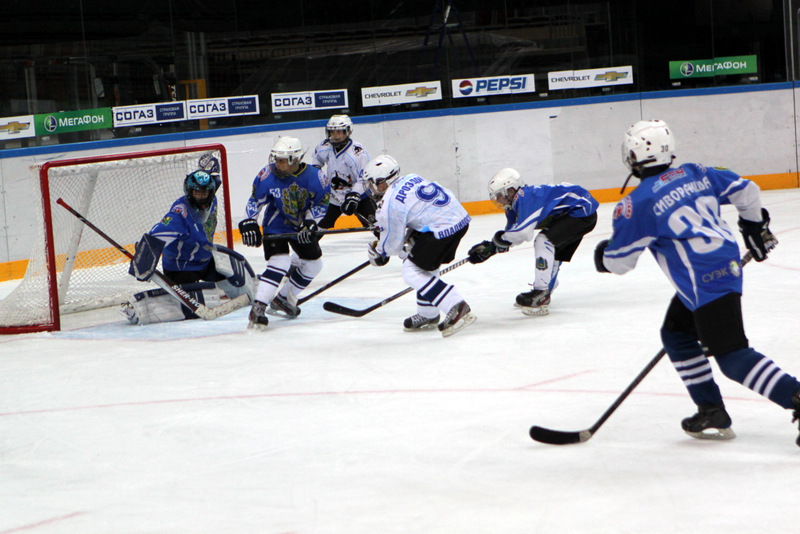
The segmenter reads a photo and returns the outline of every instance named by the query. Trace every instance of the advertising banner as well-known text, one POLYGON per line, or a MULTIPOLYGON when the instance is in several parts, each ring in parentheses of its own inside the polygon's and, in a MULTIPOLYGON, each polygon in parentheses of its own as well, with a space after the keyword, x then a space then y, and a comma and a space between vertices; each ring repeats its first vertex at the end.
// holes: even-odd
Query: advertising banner
POLYGON ((452 80, 452 93, 454 98, 478 97, 485 96, 535 92, 535 78, 533 74, 527 74, 525 75, 503 76, 461 79, 452 80))
POLYGON ((441 81, 428 81, 428 82, 388 86, 382 86, 363 88, 361 89, 362 99, 362 106, 367 107, 412 103, 427 101, 442 100, 441 81))
POLYGON ((559 90, 598 87, 628 84, 633 84, 633 71, 632 66, 623 66, 598 69, 591 69, 549 72, 548 75, 548 82, 549 90, 559 90))
POLYGON ((297 92, 285 93, 271 93, 271 105, 273 113, 305 111, 319 109, 344 108, 348 108, 348 98, 346 89, 336 89, 338 90, 297 92))
POLYGON ((749 55, 745 56, 737 56, 698 60, 672 61, 669 62, 670 79, 676 79, 706 77, 710 77, 718 75, 743 74, 757 73, 758 68, 756 55, 749 55))
POLYGON ((112 112, 112 108, 99 108, 88 110, 58 112, 46 114, 40 114, 34 115, 35 130, 37 136, 57 134, 98 129, 111 128, 113 125, 112 112))
POLYGON ((186 120, 186 116, 185 103, 182 101, 156 104, 150 104, 116 107, 112 108, 114 127, 124 127, 145 125, 166 122, 186 120))
POLYGON ((10 140, 23 138, 36 137, 34 125, 34 115, 21 116, 0 118, 0 141, 10 140))
POLYGON ((188 119, 190 120, 214 118, 234 115, 259 114, 258 95, 254 96, 208 99, 187 100, 188 119))

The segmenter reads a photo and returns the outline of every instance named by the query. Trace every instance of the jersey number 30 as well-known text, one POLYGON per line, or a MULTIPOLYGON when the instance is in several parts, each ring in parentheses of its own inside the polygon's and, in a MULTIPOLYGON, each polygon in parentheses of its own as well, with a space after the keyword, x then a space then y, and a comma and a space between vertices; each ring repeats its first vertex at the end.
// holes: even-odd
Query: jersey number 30
POLYGON ((726 227, 722 225, 717 217, 718 209, 718 203, 716 198, 709 196, 701 196, 696 199, 694 209, 687 205, 682 205, 669 216, 668 223, 669 227, 676 235, 680 235, 688 229, 694 236, 686 240, 695 253, 702 254, 711 252, 722 246, 725 241, 735 240, 734 236, 726 227))

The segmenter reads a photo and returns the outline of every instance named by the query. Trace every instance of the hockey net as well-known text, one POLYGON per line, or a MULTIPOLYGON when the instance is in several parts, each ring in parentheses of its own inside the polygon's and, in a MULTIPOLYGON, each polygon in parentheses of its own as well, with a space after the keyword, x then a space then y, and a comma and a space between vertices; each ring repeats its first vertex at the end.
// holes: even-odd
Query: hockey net
POLYGON ((184 195, 183 182, 186 175, 199 168, 199 159, 206 154, 219 160, 222 185, 217 193, 218 209, 214 242, 233 248, 226 153, 222 145, 197 146, 46 162, 39 170, 39 194, 35 195, 41 219, 23 280, 0 304, 0 334, 59 330, 63 314, 117 305, 127 300, 132 293, 155 287, 139 282, 128 274, 129 259, 67 210, 55 202, 61 198, 115 241, 133 254, 135 244, 152 226, 163 218, 175 200, 184 195))

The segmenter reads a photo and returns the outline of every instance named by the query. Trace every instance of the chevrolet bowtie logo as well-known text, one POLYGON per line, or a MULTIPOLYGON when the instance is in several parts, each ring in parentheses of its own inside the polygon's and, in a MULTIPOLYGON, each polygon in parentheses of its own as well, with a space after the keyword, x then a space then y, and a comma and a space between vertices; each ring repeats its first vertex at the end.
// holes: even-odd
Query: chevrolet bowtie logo
POLYGON ((603 74, 599 74, 595 76, 595 80, 603 80, 609 82, 613 82, 619 79, 627 78, 628 73, 626 72, 607 71, 607 72, 603 74))
POLYGON ((426 87, 422 86, 406 92, 406 96, 415 96, 418 98, 423 98, 430 94, 435 93, 437 89, 435 87, 431 88, 426 87))
POLYGON ((14 121, 0 126, 0 131, 5 131, 9 134, 16 134, 23 130, 27 130, 30 126, 30 123, 21 123, 17 121, 14 121))

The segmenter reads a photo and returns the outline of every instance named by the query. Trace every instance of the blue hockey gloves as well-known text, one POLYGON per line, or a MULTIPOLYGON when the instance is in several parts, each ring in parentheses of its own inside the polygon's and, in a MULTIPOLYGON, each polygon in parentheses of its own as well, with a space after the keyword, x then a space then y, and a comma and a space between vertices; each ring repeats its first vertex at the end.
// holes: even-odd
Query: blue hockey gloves
POLYGON ((157 268, 165 243, 159 239, 148 234, 144 234, 140 240, 135 246, 135 252, 129 267, 129 273, 140 281, 147 281, 151 279, 157 268))

